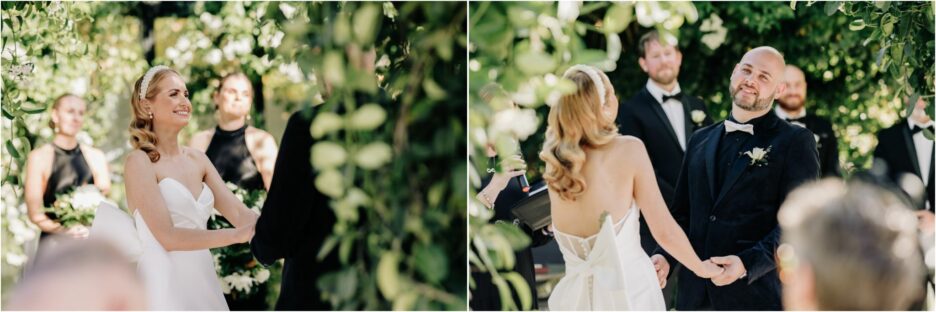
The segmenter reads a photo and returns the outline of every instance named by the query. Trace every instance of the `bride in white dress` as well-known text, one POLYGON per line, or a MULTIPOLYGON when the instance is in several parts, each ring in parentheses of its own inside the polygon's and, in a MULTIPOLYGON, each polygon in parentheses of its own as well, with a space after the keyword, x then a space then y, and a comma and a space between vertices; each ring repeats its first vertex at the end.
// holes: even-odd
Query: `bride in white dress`
POLYGON ((544 145, 539 157, 547 163, 544 178, 548 183, 554 234, 565 262, 566 272, 549 297, 548 306, 550 310, 666 310, 661 290, 664 280, 658 280, 653 264, 641 247, 638 226, 641 214, 645 215, 651 233, 662 247, 696 275, 707 279, 720 273, 724 270, 710 261, 701 261, 693 249, 685 234, 671 216, 658 189, 651 163, 642 142, 634 137, 619 135, 615 123, 618 101, 610 81, 604 73, 590 66, 576 65, 567 70, 563 76, 577 84, 578 91, 564 96, 550 110, 544 145))
POLYGON ((138 270, 144 282, 150 309, 157 310, 228 310, 209 249, 249 241, 258 216, 239 201, 227 188, 212 164, 202 152, 180 145, 177 139, 180 131, 188 124, 192 109, 186 84, 177 72, 165 66, 156 66, 135 82, 132 99, 131 142, 134 148, 126 160, 125 173, 127 202, 134 218, 142 252, 138 259, 138 270), (206 225, 213 208, 217 208, 237 229, 207 230, 206 225))

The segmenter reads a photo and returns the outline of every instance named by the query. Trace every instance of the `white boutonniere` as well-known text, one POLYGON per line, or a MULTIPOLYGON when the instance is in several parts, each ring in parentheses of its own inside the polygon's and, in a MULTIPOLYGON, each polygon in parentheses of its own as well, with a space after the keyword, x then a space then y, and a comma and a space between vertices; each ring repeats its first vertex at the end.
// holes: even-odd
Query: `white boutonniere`
POLYGON ((769 146, 765 149, 757 147, 754 148, 750 151, 744 152, 743 154, 748 156, 751 160, 749 165, 754 165, 760 167, 768 164, 768 154, 771 150, 772 146, 769 146))
POLYGON ((692 110, 690 114, 691 119, 697 126, 701 126, 701 125, 704 120, 706 116, 706 115, 703 111, 699 110, 692 110))

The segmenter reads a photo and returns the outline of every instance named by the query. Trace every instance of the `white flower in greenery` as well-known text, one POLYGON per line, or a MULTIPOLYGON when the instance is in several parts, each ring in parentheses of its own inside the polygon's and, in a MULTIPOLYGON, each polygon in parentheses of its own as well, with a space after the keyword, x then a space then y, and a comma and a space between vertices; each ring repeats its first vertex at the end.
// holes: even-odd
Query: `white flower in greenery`
POLYGON ((747 155, 751 160, 750 165, 762 166, 767 164, 768 154, 773 146, 769 146, 765 149, 757 147, 753 148, 751 151, 744 152, 744 155, 747 155))
POLYGON ((701 125, 704 120, 706 116, 705 112, 704 112, 700 110, 692 110, 690 114, 691 119, 693 123, 697 125, 701 125))
POLYGON ((725 40, 727 35, 727 28, 723 27, 723 21, 717 14, 713 13, 709 18, 705 19, 700 27, 700 31, 707 33, 700 40, 708 47, 712 50, 714 50, 720 46, 725 40))
POLYGON ((83 77, 79 77, 72 80, 71 85, 71 93, 76 95, 80 97, 86 94, 89 82, 87 78, 83 77))
POLYGON ((390 161, 392 157, 392 150, 390 146, 383 142, 373 142, 358 150, 355 156, 355 163, 362 168, 371 170, 376 169, 384 165, 390 161))
POLYGON ((304 76, 300 67, 295 61, 290 63, 286 63, 280 64, 279 68, 278 68, 280 72, 284 74, 292 82, 297 83, 302 82, 304 76))
POLYGON ((391 63, 388 55, 387 54, 383 54, 380 58, 375 64, 376 68, 380 69, 388 67, 391 63))
POLYGON ((191 47, 191 42, 188 38, 183 36, 177 40, 176 45, 175 45, 178 50, 183 51, 188 50, 189 47, 191 47))
POLYGON ((17 42, 11 45, 9 45, 2 51, 2 55, 0 55, 4 60, 11 61, 15 58, 16 59, 23 60, 26 56, 26 49, 22 45, 17 42))
POLYGON ((287 19, 292 19, 297 10, 297 8, 290 5, 286 3, 279 3, 279 8, 283 14, 287 19))
POLYGON ((380 106, 373 103, 369 103, 358 108, 351 116, 348 124, 348 128, 351 129, 365 131, 372 130, 383 124, 386 118, 386 111, 380 106))
POLYGON ((325 135, 343 128, 344 124, 342 117, 332 112, 322 112, 317 115, 311 124, 310 131, 313 138, 318 139, 325 135))
POLYGON ((42 127, 39 131, 39 136, 46 139, 51 138, 54 134, 53 129, 52 129, 48 127, 42 127))
POLYGON ((559 1, 558 6, 557 13, 557 17, 560 21, 565 22, 570 22, 576 20, 580 13, 580 9, 583 5, 583 1, 559 1))
POLYGON ((210 51, 205 55, 204 60, 207 63, 213 65, 217 64, 221 61, 223 56, 221 50, 216 48, 210 51))
POLYGON ((320 170, 323 169, 333 168, 345 163, 347 157, 347 153, 344 148, 344 147, 336 143, 327 141, 317 143, 312 146, 311 155, 312 159, 311 160, 313 167, 320 170))
POLYGON ((276 31, 273 35, 270 42, 270 47, 275 48, 277 48, 281 43, 285 35, 285 33, 281 31, 276 31))
POLYGON ((270 271, 266 269, 261 269, 256 273, 255 277, 257 284, 261 284, 266 282, 270 276, 270 271))
POLYGON ((20 267, 25 264, 28 258, 28 257, 22 254, 15 253, 9 252, 5 252, 4 254, 6 258, 6 262, 11 265, 15 267, 20 267))
POLYGON ((170 47, 165 50, 166 57, 169 59, 174 59, 178 57, 179 57, 180 53, 177 49, 173 47, 170 47))
POLYGON ((525 140, 530 135, 536 132, 538 121, 535 111, 531 109, 506 109, 494 114, 491 132, 493 136, 504 134, 508 134, 521 140, 525 140))
POLYGON ((76 136, 77 141, 82 144, 87 145, 94 145, 94 140, 91 136, 87 131, 80 131, 76 136))
POLYGON ((340 197, 344 191, 344 178, 336 169, 326 169, 317 175, 314 183, 316 188, 322 193, 330 197, 335 198, 340 197))

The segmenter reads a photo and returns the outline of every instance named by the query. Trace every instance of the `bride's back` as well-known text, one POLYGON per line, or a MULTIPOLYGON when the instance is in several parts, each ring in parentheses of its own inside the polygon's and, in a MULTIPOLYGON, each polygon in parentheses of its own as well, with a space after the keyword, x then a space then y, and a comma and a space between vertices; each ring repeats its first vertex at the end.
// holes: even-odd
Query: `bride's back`
POLYGON ((626 216, 633 203, 633 193, 634 183, 631 156, 642 144, 638 139, 628 136, 618 136, 607 144, 596 148, 583 148, 586 158, 580 173, 586 186, 585 191, 580 194, 573 200, 565 200, 555 192, 550 192, 552 222, 558 230, 564 233, 580 237, 587 237, 599 232, 601 224, 600 216, 605 212, 609 212, 614 223, 626 216))

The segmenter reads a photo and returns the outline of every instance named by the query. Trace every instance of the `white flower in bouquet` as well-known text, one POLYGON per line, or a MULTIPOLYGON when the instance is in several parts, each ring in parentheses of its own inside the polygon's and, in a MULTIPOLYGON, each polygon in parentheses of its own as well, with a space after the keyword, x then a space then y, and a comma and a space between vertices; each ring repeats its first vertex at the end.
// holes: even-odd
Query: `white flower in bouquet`
POLYGON ((91 185, 86 185, 77 188, 72 194, 71 205, 75 211, 84 211, 95 210, 98 206, 105 198, 95 186, 91 185))
POLYGON ((253 279, 248 276, 237 273, 232 274, 224 277, 223 279, 225 283, 229 284, 231 289, 246 293, 249 293, 251 287, 253 283, 253 279))
POLYGON ((270 271, 266 269, 261 269, 256 273, 255 278, 257 283, 260 284, 264 283, 269 279, 270 275, 270 271))

